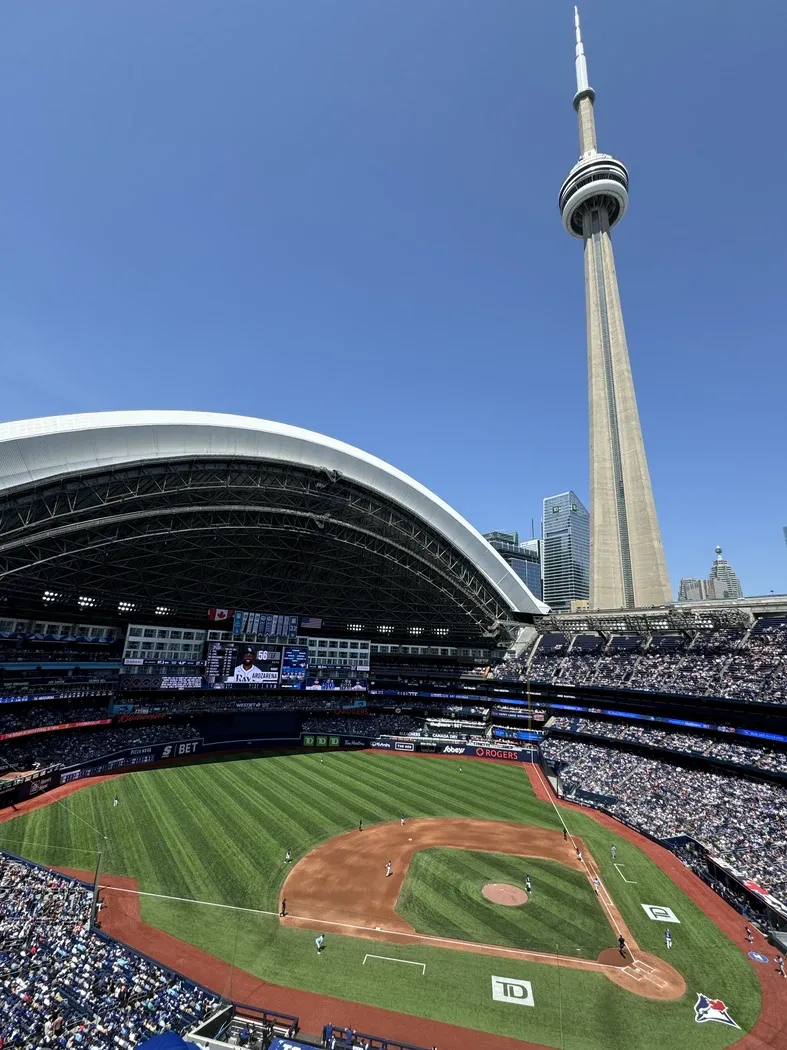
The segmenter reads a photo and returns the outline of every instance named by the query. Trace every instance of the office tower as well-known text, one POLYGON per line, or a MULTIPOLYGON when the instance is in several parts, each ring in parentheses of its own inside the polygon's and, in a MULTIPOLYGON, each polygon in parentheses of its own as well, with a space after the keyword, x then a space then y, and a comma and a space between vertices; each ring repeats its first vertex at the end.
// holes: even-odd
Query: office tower
POLYGON ((542 529, 542 561, 543 601, 555 610, 573 610, 586 605, 589 597, 590 551, 590 515, 573 490, 544 499, 543 504, 542 529))
POLYGON ((708 597, 716 599, 739 599, 743 597, 743 591, 738 577, 726 560, 722 558, 722 548, 718 545, 715 549, 716 557, 711 567, 708 580, 708 597))
POLYGON ((670 600, 671 593, 642 436, 626 340, 610 232, 626 211, 628 200, 628 171, 619 160, 597 150, 594 110, 595 94, 589 83, 577 9, 575 8, 577 90, 573 100, 579 123, 580 157, 560 189, 559 204, 565 230, 583 241, 584 249, 589 382, 591 539, 590 544, 590 606, 594 609, 629 608, 660 605, 670 600))
POLYGON ((533 595, 538 598, 542 599, 542 590, 540 544, 538 540, 520 541, 518 532, 494 531, 484 535, 492 547, 500 554, 513 570, 523 581, 533 595))
POLYGON ((714 600, 724 600, 739 599, 743 597, 741 585, 737 575, 726 560, 722 558, 722 548, 718 546, 715 549, 716 557, 712 565, 707 579, 685 578, 680 581, 678 600, 683 601, 714 600))
POLYGON ((708 597, 707 588, 707 580, 695 578, 681 578, 679 586, 678 601, 699 601, 704 600, 708 597))

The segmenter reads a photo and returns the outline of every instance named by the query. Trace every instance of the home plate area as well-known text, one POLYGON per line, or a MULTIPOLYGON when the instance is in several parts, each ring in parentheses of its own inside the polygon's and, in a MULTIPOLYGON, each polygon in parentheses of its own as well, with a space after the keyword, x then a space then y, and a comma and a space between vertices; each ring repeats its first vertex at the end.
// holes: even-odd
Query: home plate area
MULTIPOLYGON (((641 952, 613 902, 602 886, 599 902, 609 922, 609 947, 597 958, 582 958, 556 952, 534 951, 518 946, 514 947, 419 932, 397 910, 397 902, 414 855, 423 850, 458 850, 532 858, 557 863, 592 880, 596 869, 589 851, 583 846, 584 861, 578 860, 575 847, 565 841, 561 832, 511 823, 466 819, 418 819, 373 826, 343 834, 315 848, 292 868, 282 890, 289 914, 279 921, 286 925, 401 945, 418 944, 604 973, 607 978, 633 992, 654 999, 677 999, 686 992, 684 979, 664 961, 641 952), (624 958, 613 946, 622 931, 629 949, 624 958)), ((509 882, 478 883, 476 900, 514 909, 527 905, 530 898, 523 889, 509 882)), ((388 966, 395 960, 367 954, 365 964, 388 966)))

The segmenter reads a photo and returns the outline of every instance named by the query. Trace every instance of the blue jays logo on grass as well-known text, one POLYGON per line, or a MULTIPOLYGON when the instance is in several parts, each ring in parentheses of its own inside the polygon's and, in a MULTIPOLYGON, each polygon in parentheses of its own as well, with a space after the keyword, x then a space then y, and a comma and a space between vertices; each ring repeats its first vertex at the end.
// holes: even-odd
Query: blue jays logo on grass
POLYGON ((698 993, 694 1009, 696 1022, 701 1023, 715 1021, 736 1028, 740 1027, 731 1017, 723 1001, 716 999, 711 999, 704 994, 698 993))

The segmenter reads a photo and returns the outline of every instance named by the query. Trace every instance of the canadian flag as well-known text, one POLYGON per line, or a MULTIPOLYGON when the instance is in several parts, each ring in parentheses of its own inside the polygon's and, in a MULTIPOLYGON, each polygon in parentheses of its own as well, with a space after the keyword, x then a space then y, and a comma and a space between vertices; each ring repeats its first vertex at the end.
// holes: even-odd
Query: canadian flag
POLYGON ((208 612, 208 618, 212 621, 223 621, 227 620, 232 616, 233 610, 224 608, 211 608, 208 612))

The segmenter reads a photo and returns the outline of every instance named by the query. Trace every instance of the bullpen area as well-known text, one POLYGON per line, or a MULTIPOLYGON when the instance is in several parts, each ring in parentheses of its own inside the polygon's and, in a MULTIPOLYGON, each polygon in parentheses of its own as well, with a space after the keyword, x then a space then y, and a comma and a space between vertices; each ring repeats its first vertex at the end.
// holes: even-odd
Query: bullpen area
MULTIPOLYGON (((477 1044, 502 1050, 515 1040, 571 1050, 730 1046, 754 1025, 760 1011, 760 985, 747 957, 640 848, 590 817, 537 799, 525 768, 500 763, 359 752, 315 752, 240 759, 127 774, 76 791, 0 824, 0 848, 92 879, 98 864, 103 902, 102 927, 231 996, 303 1015, 304 992, 328 998, 334 1021, 374 1030, 353 1015, 371 1007, 399 1014, 385 1018, 388 1035, 427 1045, 438 1041, 427 1020, 482 1033, 477 1044)), ((472 1033, 446 1028, 439 1045, 474 1046, 472 1033)))

